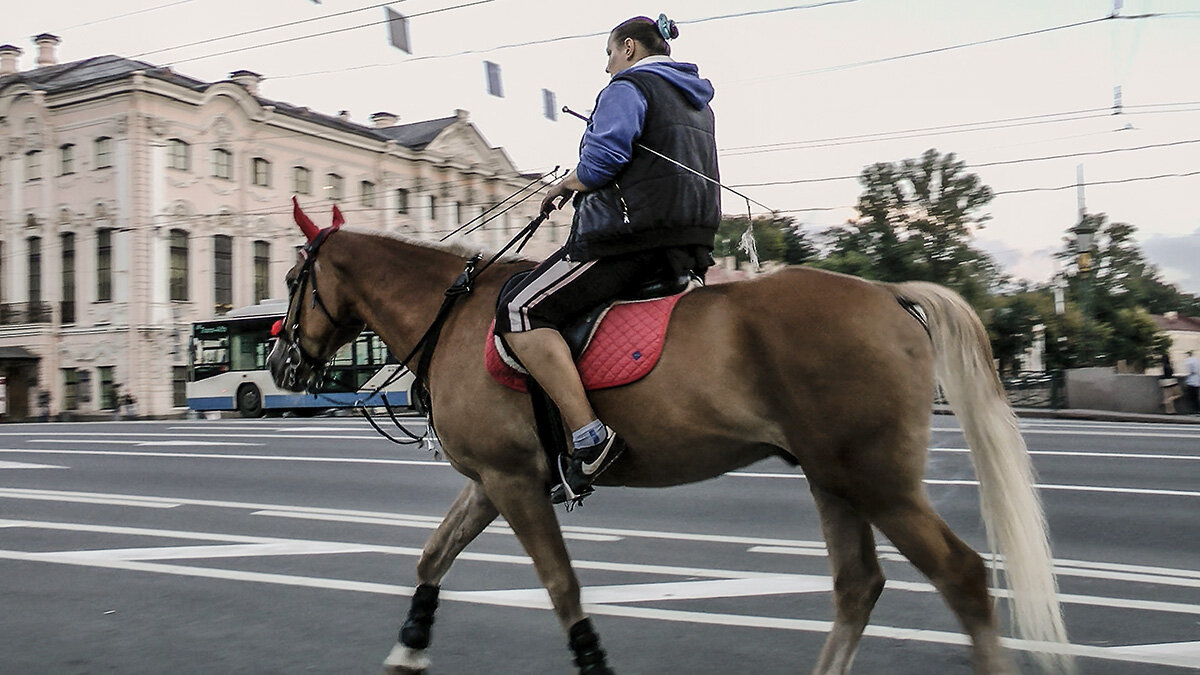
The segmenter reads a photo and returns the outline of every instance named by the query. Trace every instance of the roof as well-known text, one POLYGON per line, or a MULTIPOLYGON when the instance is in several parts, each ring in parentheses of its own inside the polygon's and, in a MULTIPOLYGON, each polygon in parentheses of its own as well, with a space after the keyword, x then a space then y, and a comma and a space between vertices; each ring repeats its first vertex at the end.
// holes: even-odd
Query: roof
MULTIPOLYGON (((136 60, 114 55, 104 55, 73 62, 48 66, 0 77, 0 90, 15 83, 26 83, 39 90, 54 94, 124 79, 139 71, 147 77, 168 82, 196 92, 203 92, 213 84, 177 73, 171 69, 136 60)), ((369 127, 333 116, 315 112, 305 107, 255 96, 259 104, 273 106, 276 113, 304 120, 341 131, 381 141, 391 140, 411 149, 422 150, 439 134, 459 118, 454 116, 381 128, 369 127)))
POLYGON ((1200 332, 1200 318, 1180 315, 1176 315, 1170 317, 1162 315, 1153 315, 1153 319, 1158 326, 1159 330, 1166 331, 1189 332, 1200 332))

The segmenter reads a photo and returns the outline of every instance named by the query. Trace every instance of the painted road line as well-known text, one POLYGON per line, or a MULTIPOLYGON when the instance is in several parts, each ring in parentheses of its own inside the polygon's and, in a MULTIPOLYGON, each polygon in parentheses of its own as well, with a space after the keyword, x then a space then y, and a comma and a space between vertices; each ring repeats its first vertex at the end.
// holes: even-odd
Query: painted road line
POLYGON ((373 464, 415 466, 427 466, 449 468, 448 462, 440 460, 411 460, 301 456, 210 453, 158 452, 91 450, 13 449, 0 449, 0 453, 21 454, 55 454, 78 455, 145 457, 166 458, 244 460, 325 463, 373 464))
POLYGON ((114 496, 100 496, 60 494, 40 494, 36 491, 17 489, 0 488, 0 498, 9 498, 27 500, 95 504, 117 506, 129 506, 147 508, 174 508, 180 506, 180 503, 163 500, 145 500, 137 498, 125 498, 114 496))
MULTIPOLYGON (((720 579, 700 581, 667 582, 600 586, 588 586, 581 589, 584 604, 622 604, 626 603, 765 596, 833 591, 832 578, 812 575, 779 575, 752 579, 720 579)), ((460 592, 460 598, 472 601, 496 600, 528 607, 551 609, 547 591, 543 588, 525 588, 483 591, 460 592)))
MULTIPOLYGON (((224 580, 230 580, 409 597, 413 589, 380 583, 154 563, 135 561, 52 557, 45 554, 0 550, 0 559, 41 562, 224 580)), ((586 604, 584 608, 589 614, 686 623, 827 633, 833 625, 828 621, 689 611, 605 604, 586 604)), ((1189 667, 1200 667, 1200 658, 1177 647, 1191 643, 1166 643, 1155 645, 1139 645, 1140 651, 1121 651, 1121 647, 1096 647, 1085 645, 1050 645, 1006 638, 1003 643, 1010 648, 1031 651, 1065 653, 1085 657, 1115 661, 1189 667)), ((868 626, 864 635, 890 639, 952 645, 965 645, 969 642, 965 635, 949 632, 885 626, 868 626)), ((442 600, 511 607, 530 607, 530 597, 511 598, 477 595, 470 592, 443 590, 439 596, 442 600)))
MULTIPOLYGON (((361 440, 384 441, 379 435, 360 435, 325 436, 309 434, 261 433, 223 433, 219 435, 224 438, 255 438, 278 439, 282 438, 297 439, 338 440, 361 440)), ((53 431, 54 436, 61 437, 65 436, 90 438, 101 437, 134 437, 138 438, 159 437, 178 438, 180 432, 168 433, 134 432, 77 432, 53 431)), ((0 432, 0 437, 6 436, 25 437, 33 435, 44 435, 47 431, 41 428, 37 434, 14 432, 0 432)))
POLYGON ((7 469, 64 469, 69 467, 58 465, 38 464, 7 461, 0 461, 0 470, 7 469))
MULTIPOLYGON (((415 520, 403 518, 386 518, 363 516, 345 516, 329 514, 303 513, 284 511, 261 510, 253 512, 251 515, 311 520, 358 523, 432 530, 438 528, 439 520, 415 520)), ((574 533, 563 531, 563 538, 569 540, 600 542, 616 542, 623 538, 615 536, 584 533, 574 533)), ((513 535, 511 528, 505 525, 491 525, 485 529, 483 533, 513 535)))
POLYGON ((298 556, 371 552, 373 547, 365 545, 342 544, 334 542, 298 541, 283 543, 233 544, 205 546, 180 546, 68 551, 45 553, 50 556, 104 560, 158 560, 236 558, 275 556, 298 556))
MULTIPOLYGON (((1033 456, 1052 456, 1127 459, 1150 460, 1200 460, 1200 455, 1145 453, 1111 452, 1095 451, 1055 450, 1029 450, 1028 453, 1033 456)), ((946 447, 948 448, 930 448, 930 452, 939 453, 953 453, 970 454, 970 448, 946 447)))

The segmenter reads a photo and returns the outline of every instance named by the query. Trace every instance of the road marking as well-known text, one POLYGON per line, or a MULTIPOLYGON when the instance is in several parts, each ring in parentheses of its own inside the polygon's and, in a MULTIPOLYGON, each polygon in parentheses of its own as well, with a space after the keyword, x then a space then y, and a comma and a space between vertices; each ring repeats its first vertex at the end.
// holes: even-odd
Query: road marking
MULTIPOLYGON (((127 560, 57 556, 50 554, 0 550, 0 559, 51 563, 204 578, 274 584, 310 588, 359 592, 397 596, 410 596, 413 589, 380 583, 155 563, 127 560)), ((584 608, 589 614, 687 623, 827 633, 833 625, 828 621, 676 610, 587 603, 584 608)), ((1049 651, 1106 660, 1188 667, 1200 667, 1200 658, 1190 650, 1191 643, 1170 643, 1124 647, 1099 647, 1072 644, 1051 645, 1006 638, 1002 641, 1010 648, 1031 651, 1049 651)), ((868 626, 864 635, 883 638, 953 645, 968 645, 967 636, 957 633, 885 626, 868 626)), ((528 594, 512 597, 481 592, 443 590, 440 594, 442 600, 509 607, 538 608, 548 604, 544 591, 539 599, 528 594)))
POLYGON ((69 467, 58 465, 38 464, 7 461, 0 461, 0 470, 5 469, 64 469, 69 467))
POLYGON ((374 551, 372 546, 312 541, 296 541, 291 542, 197 546, 154 547, 50 552, 44 555, 74 559, 111 560, 121 561, 232 558, 355 553, 374 551))
MULTIPOLYGON (((833 591, 832 578, 812 575, 778 575, 778 576, 749 579, 727 579, 600 586, 587 586, 582 589, 582 599, 585 604, 613 604, 670 600, 684 600, 763 596, 833 591)), ((460 598, 475 601, 489 600, 547 609, 551 609, 548 593, 544 588, 526 588, 482 591, 460 592, 460 598)))
POLYGON ((301 456, 241 454, 170 452, 154 452, 103 450, 64 450, 42 449, 0 449, 0 453, 21 454, 53 454, 174 458, 199 459, 218 459, 331 463, 372 464, 415 466, 431 466, 449 468, 449 463, 441 460, 411 460, 301 456))
POLYGON ((125 497, 114 495, 94 495, 82 493, 46 493, 42 491, 11 488, 0 488, 0 498, 8 498, 43 501, 98 504, 118 506, 128 506, 150 508, 173 508, 180 506, 180 502, 173 502, 168 500, 146 499, 134 496, 125 497))
MULTIPOLYGON (((438 527, 440 519, 425 519, 415 520, 410 518, 396 517, 391 518, 368 516, 349 516, 332 514, 300 513, 285 511, 262 510, 251 513, 251 515, 300 519, 382 525, 433 530, 438 527)), ((613 542, 620 541, 622 537, 607 535, 568 532, 564 530, 563 538, 569 540, 600 542, 613 542)), ((513 535, 511 528, 506 525, 494 525, 485 528, 484 533, 513 535)))
MULTIPOLYGON (((1035 456, 1056 456, 1102 458, 1130 459, 1193 460, 1200 460, 1200 455, 1135 453, 1118 452, 1059 450, 1029 450, 1029 454, 1035 456)), ((957 453, 970 454, 970 448, 962 448, 949 447, 945 448, 930 448, 930 452, 943 453, 957 453)))
MULTIPOLYGON (((326 436, 307 434, 261 433, 243 433, 239 434, 223 433, 220 437, 231 438, 260 438, 277 439, 281 438, 302 439, 333 440, 361 440, 384 441, 379 435, 350 435, 326 436)), ((120 432, 69 432, 56 430, 53 435, 58 436, 86 437, 90 439, 96 437, 164 437, 177 438, 180 433, 120 432)), ((46 433, 46 429, 38 429, 38 434, 15 432, 0 432, 0 436, 9 436, 24 437, 46 433)))
MULTIPOLYGON (((356 431, 365 431, 366 429, 359 424, 348 424, 340 426, 289 426, 285 425, 269 427, 263 426, 254 426, 253 429, 261 431, 286 432, 344 432, 348 429, 356 431)), ((243 431, 247 429, 247 424, 227 426, 210 426, 199 424, 191 426, 169 426, 167 430, 188 431, 243 431)), ((405 423, 405 427, 412 423, 424 429, 425 423, 423 419, 405 423)))

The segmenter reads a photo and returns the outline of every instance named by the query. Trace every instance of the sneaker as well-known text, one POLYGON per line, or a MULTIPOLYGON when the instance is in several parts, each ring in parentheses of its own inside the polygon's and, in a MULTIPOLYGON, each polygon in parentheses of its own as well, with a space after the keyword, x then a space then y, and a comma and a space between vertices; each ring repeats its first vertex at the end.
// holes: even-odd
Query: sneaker
POLYGON ((612 464, 626 448, 624 441, 610 428, 606 427, 607 437, 604 441, 596 445, 574 450, 569 458, 559 456, 558 467, 560 483, 551 490, 551 503, 558 504, 570 502, 577 503, 594 491, 591 484, 595 477, 612 464))

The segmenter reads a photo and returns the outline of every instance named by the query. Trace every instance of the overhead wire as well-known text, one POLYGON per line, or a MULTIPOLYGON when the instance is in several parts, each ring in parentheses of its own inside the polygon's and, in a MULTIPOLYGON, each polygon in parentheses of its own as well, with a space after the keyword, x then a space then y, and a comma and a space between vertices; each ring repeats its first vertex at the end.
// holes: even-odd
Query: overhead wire
POLYGON ((137 10, 93 20, 91 20, 60 29, 59 32, 64 32, 78 28, 85 27, 142 14, 192 2, 194 0, 175 0, 175 1, 137 10))

